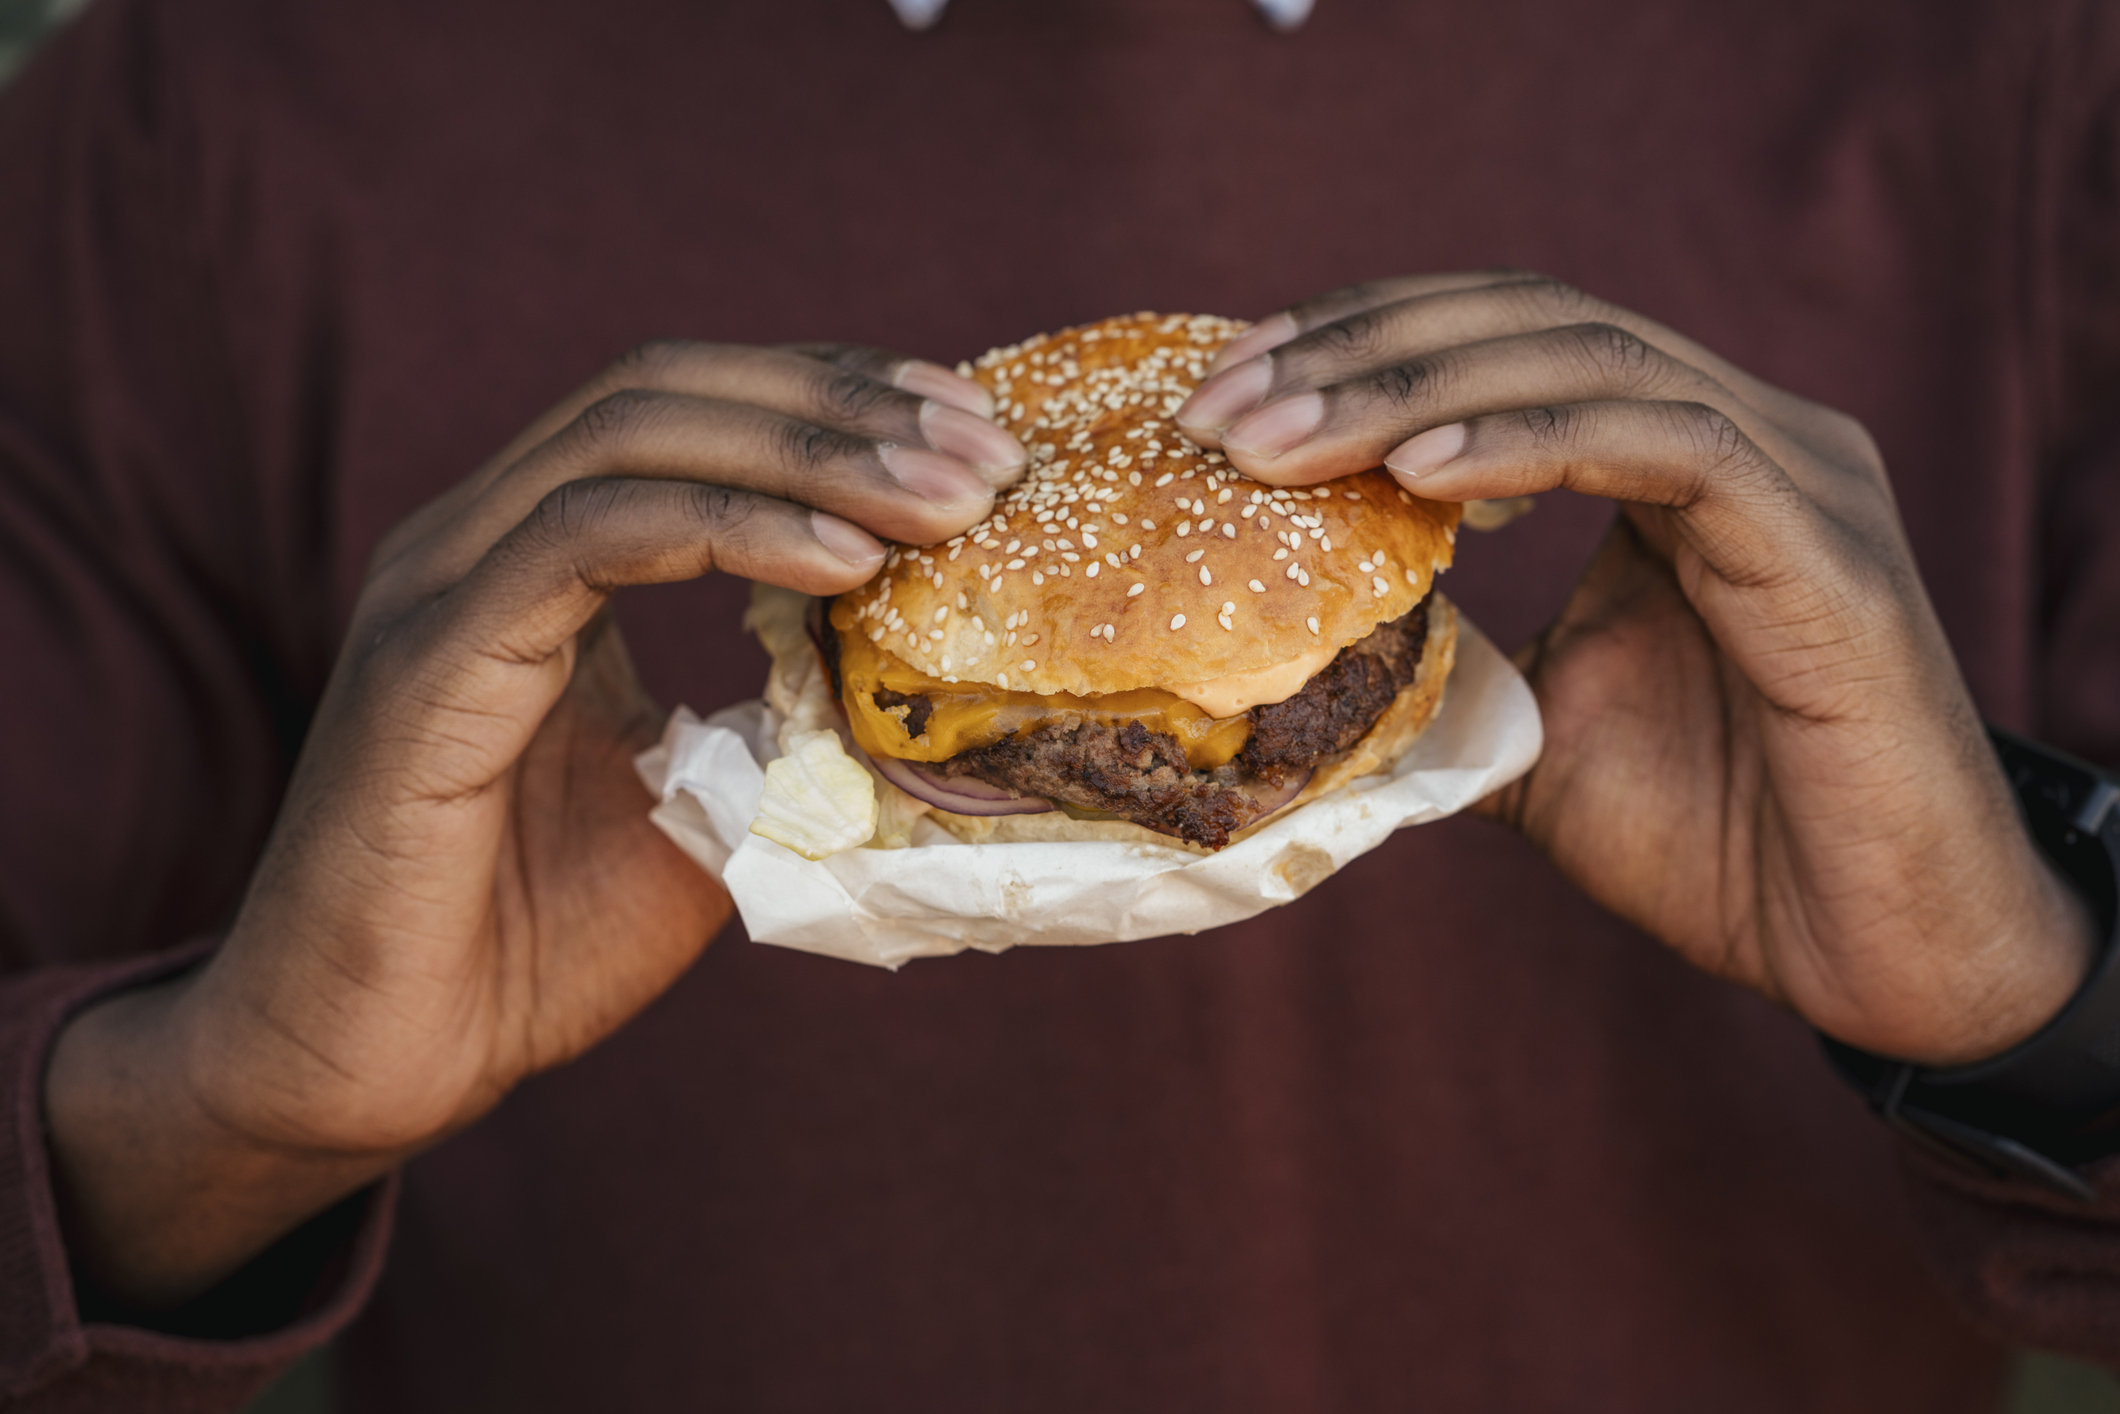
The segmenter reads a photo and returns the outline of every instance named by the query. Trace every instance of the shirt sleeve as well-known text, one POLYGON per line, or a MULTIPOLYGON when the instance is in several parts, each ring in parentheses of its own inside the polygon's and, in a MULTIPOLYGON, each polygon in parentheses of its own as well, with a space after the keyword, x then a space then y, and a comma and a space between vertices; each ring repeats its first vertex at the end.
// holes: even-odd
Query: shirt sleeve
MULTIPOLYGON (((2051 141, 2031 146, 2045 155, 2034 175, 2047 196, 2030 210, 2029 314, 2044 361, 2039 425, 2046 467, 2039 545, 2040 584, 2035 736, 2110 768, 2120 767, 2120 17, 2110 5, 2089 3, 2052 46, 2051 73, 2039 75, 2032 98, 2051 141)), ((1981 1179, 1909 1149, 1914 1205, 1944 1280, 1964 1306, 2008 1339, 2120 1367, 2120 1156, 2083 1168, 2098 1197, 2088 1205, 2021 1183, 1981 1179)))
POLYGON ((302 484, 270 485, 251 451, 219 317, 209 202, 240 200, 239 185, 202 179, 209 152, 191 123, 180 74, 182 8, 143 0, 101 0, 41 52, 0 98, 0 527, 0 957, 0 1406, 30 1410, 229 1410, 349 1319, 373 1282, 388 1225, 389 1184, 312 1221, 198 1303, 148 1324, 114 1319, 73 1282, 49 1173, 41 1100, 46 1058, 65 1019, 103 995, 194 965, 233 910, 272 817, 301 729, 327 669, 330 638, 317 574, 315 494, 302 484))

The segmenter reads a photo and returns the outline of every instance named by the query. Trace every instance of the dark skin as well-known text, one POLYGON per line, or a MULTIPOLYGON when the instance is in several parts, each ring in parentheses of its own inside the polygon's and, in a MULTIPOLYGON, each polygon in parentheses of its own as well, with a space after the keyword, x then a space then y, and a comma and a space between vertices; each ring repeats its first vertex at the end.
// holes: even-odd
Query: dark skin
MULTIPOLYGON (((50 1135, 76 1256, 108 1293, 146 1308, 188 1300, 308 1217, 481 1116, 524 1077, 571 1059, 625 1023, 686 969, 730 915, 727 897, 652 829, 631 758, 660 728, 605 611, 616 588, 723 571, 826 595, 866 581, 887 538, 931 544, 973 524, 1021 465, 1021 448, 980 419, 985 395, 941 368, 874 352, 669 345, 620 363, 395 532, 380 550, 273 835, 226 946, 193 975, 92 1007, 62 1033, 46 1085, 50 1135)), ((1179 420, 1260 480, 1301 484, 1388 461, 1414 493, 1451 501, 1569 487, 1619 500, 1623 514, 1561 615, 1524 658, 1547 720, 1547 752, 1533 773, 1484 805, 1538 842, 1589 893, 1708 971, 1755 988, 1853 1044, 1938 1065, 2000 1052, 2048 1020, 2081 980, 2091 949, 2087 919, 2025 841, 1907 551, 1875 448, 1852 420, 1759 383, 1667 330, 1534 276, 1479 274, 1398 280, 1329 295, 1267 320, 1228 351, 1179 420)))

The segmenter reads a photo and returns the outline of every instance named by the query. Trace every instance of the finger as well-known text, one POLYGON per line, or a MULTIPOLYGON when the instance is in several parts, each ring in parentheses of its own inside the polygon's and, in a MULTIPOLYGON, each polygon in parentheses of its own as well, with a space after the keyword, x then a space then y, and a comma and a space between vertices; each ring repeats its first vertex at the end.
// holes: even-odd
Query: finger
MULTIPOLYGON (((1798 620, 1829 599, 1844 606, 1863 596, 1848 581, 1852 565, 1877 562, 1878 557, 1843 553, 1847 536, 1727 414, 1705 403, 1624 401, 1551 405, 1480 416, 1426 431, 1391 451, 1385 466, 1406 490, 1431 499, 1457 501, 1565 489, 1667 511, 1675 542, 1691 551, 1699 568, 1730 588, 1777 597, 1784 611, 1801 599, 1811 605, 1798 620)), ((1701 573, 1682 573, 1682 585, 1706 615, 1701 573)), ((1748 641, 1717 632, 1727 646, 1748 641)))
MULTIPOLYGON (((1440 292, 1488 288, 1495 285, 1543 279, 1531 272, 1511 269, 1495 269, 1483 271, 1453 272, 1397 277, 1342 287, 1264 317, 1218 352, 1209 366, 1210 378, 1222 370, 1261 355, 1325 325, 1374 308, 1440 292)), ((1186 424, 1181 410, 1180 424, 1186 424)))
POLYGON ((992 407, 962 393, 963 380, 945 368, 885 350, 845 345, 774 349, 683 340, 660 340, 638 346, 544 414, 489 464, 479 481, 488 481, 599 402, 615 394, 637 390, 753 402, 793 416, 947 452, 983 469, 998 488, 1016 479, 1027 457, 1014 438, 985 419, 992 407), (937 399, 938 388, 952 395, 937 399))
POLYGON ((989 512, 993 487, 961 461, 921 447, 896 444, 780 414, 752 404, 629 390, 601 400, 436 525, 373 575, 374 592, 395 599, 427 593, 463 573, 553 491, 572 482, 610 478, 681 481, 764 495, 826 510, 889 539, 926 545, 960 533, 989 512))
POLYGON ((993 397, 982 385, 936 363, 870 347, 839 344, 798 344, 788 346, 791 350, 855 372, 922 397, 933 399, 990 421, 994 411, 993 397))
MULTIPOLYGON (((1410 362, 1452 346, 1540 330, 1600 323, 1624 329, 1679 361, 1701 369, 1747 402, 1788 419, 1808 404, 1755 379, 1708 350, 1664 326, 1560 282, 1522 272, 1505 272, 1513 277, 1479 285, 1438 283, 1391 301, 1369 301, 1315 324, 1273 348, 1270 356, 1231 364, 1198 387, 1175 417, 1187 435, 1203 445, 1219 447, 1232 426, 1264 404, 1410 362)), ((1378 288, 1411 291, 1407 282, 1383 282, 1378 288)))
POLYGON ((871 578, 883 560, 884 546, 843 520, 776 498, 693 482, 609 479, 571 482, 550 492, 458 581, 405 609, 366 607, 349 638, 349 656, 360 660, 342 677, 359 695, 349 719, 383 724, 398 743, 446 739, 463 749, 447 753, 450 781, 426 781, 417 789, 439 795, 476 789, 514 761, 570 679, 578 636, 621 586, 681 581, 718 570, 819 595, 844 592, 871 578))
POLYGON ((1377 466, 1391 449, 1422 430, 1506 409, 1632 398, 1732 401, 1721 386, 1618 326, 1593 324, 1538 331, 1458 345, 1365 371, 1346 381, 1277 398, 1231 427, 1221 440, 1228 459, 1246 474, 1277 484, 1308 484, 1377 466))

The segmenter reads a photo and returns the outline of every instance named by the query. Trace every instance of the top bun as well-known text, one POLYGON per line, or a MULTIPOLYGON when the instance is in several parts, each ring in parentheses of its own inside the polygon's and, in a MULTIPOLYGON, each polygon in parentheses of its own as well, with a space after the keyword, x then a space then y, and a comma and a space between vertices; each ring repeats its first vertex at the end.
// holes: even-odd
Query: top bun
POLYGON ((929 676, 1043 694, 1096 694, 1209 680, 1279 666, 1304 655, 1344 647, 1411 610, 1451 558, 1459 507, 1412 498, 1379 470, 1302 488, 1278 488, 1252 480, 1179 433, 1171 415, 1204 377, 1212 354, 1247 326, 1221 317, 1141 314, 1113 318, 994 350, 960 370, 994 395, 997 423, 1017 436, 1031 452, 1028 469, 983 522, 939 547, 892 547, 878 576, 846 597, 850 627, 929 676))

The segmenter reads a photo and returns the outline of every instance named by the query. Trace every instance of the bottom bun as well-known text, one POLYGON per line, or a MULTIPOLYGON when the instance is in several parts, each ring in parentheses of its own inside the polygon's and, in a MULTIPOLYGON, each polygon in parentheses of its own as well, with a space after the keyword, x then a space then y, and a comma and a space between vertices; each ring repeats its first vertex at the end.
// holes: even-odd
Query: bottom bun
MULTIPOLYGON (((1311 780, 1286 806, 1230 835, 1232 845, 1282 819, 1288 812, 1355 779, 1387 769, 1405 754, 1436 716, 1454 661, 1458 630, 1457 611, 1439 592, 1430 596, 1427 634, 1415 679, 1401 690, 1370 730, 1349 749, 1321 760, 1311 780)), ((1160 846, 1205 855, 1215 852, 1123 820, 1078 820, 1059 810, 1037 814, 973 817, 932 808, 926 815, 959 839, 973 844, 1076 841, 1102 841, 1160 846)))

